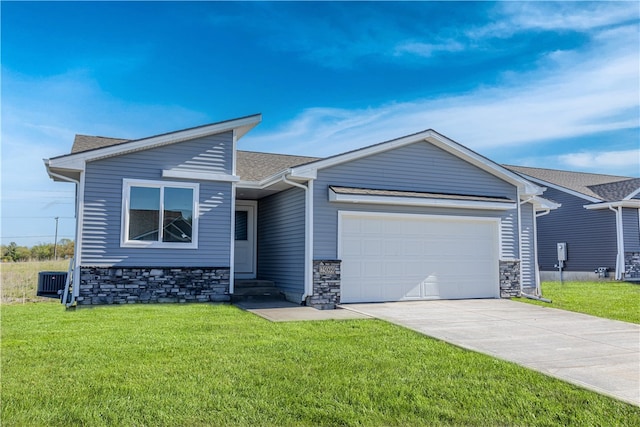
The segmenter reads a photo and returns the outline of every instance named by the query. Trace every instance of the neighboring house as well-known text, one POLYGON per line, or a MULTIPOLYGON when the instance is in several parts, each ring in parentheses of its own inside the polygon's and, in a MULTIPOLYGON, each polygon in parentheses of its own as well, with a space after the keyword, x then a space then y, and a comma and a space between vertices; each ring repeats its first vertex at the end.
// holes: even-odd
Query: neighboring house
POLYGON ((509 169, 538 184, 547 188, 544 194, 546 198, 561 203, 562 207, 553 213, 538 220, 538 237, 539 267, 545 278, 558 278, 559 271, 554 267, 558 264, 557 243, 566 243, 567 251, 567 259, 564 264, 565 278, 590 279, 599 277, 598 268, 606 268, 611 272, 611 276, 618 280, 640 280, 640 178, 575 172, 515 166, 505 166, 509 169))
POLYGON ((334 308, 336 303, 427 299, 494 298, 537 293, 535 212, 546 212, 559 206, 540 197, 543 188, 430 129, 425 131, 323 159, 241 151, 237 150, 237 141, 262 120, 256 115, 131 141, 99 137, 77 136, 71 154, 45 160, 47 171, 53 180, 73 182, 77 185, 77 241, 70 304, 100 304, 146 302, 229 301, 239 280, 255 278, 274 282, 288 300, 321 308, 334 308))

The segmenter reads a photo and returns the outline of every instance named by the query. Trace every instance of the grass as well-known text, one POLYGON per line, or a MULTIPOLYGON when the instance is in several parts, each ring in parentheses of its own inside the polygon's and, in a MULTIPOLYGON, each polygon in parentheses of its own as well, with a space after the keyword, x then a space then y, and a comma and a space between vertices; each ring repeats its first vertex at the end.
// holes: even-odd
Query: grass
POLYGON ((640 285, 626 282, 543 282, 541 288, 544 297, 552 300, 552 304, 523 298, 517 300, 522 302, 583 313, 605 318, 635 323, 640 323, 640 285))
POLYGON ((37 297, 38 272, 43 271, 68 271, 69 260, 60 260, 56 261, 3 263, 0 264, 0 283, 1 287, 0 291, 2 304, 53 301, 56 301, 53 299, 37 297))
POLYGON ((2 306, 2 397, 1 420, 3 426, 44 425, 290 425, 418 425, 640 425, 640 408, 598 394, 491 357, 464 350, 379 320, 272 323, 228 305, 143 305, 113 306, 67 311, 57 304, 15 304, 2 306))

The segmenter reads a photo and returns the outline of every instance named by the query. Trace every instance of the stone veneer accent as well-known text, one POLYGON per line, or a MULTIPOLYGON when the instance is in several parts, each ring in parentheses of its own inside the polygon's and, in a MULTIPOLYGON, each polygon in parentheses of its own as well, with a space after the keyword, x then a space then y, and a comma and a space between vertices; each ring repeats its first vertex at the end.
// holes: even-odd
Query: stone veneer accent
POLYGON ((507 298, 519 296, 520 292, 520 260, 505 261, 501 260, 499 262, 500 286, 500 298, 507 298))
POLYGON ((230 301, 229 284, 230 271, 229 267, 219 268, 203 267, 199 268, 187 267, 166 268, 132 267, 123 268, 111 267, 92 267, 82 266, 80 278, 78 304, 83 305, 149 303, 170 303, 230 301))
POLYGON ((314 260, 313 265, 313 295, 307 298, 307 305, 319 309, 335 309, 336 305, 340 303, 340 290, 341 278, 340 274, 341 260, 314 260))
POLYGON ((625 252, 625 279, 640 279, 640 252, 625 252))

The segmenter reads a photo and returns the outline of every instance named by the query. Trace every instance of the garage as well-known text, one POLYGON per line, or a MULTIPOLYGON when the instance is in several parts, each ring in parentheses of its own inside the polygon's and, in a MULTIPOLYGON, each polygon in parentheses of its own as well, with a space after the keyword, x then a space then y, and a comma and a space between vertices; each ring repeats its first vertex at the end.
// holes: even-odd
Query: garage
POLYGON ((402 214, 339 211, 338 254, 341 261, 341 299, 342 303, 440 299, 499 298, 499 219, 478 217, 402 214))

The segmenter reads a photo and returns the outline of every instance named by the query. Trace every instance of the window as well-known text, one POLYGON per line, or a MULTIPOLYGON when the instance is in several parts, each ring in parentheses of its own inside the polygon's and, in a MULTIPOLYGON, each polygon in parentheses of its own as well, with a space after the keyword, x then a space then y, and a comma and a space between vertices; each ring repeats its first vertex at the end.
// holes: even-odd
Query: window
POLYGON ((135 247, 197 248, 197 203, 200 185, 196 184, 174 182, 140 181, 124 179, 123 184, 123 213, 122 246, 135 247))

